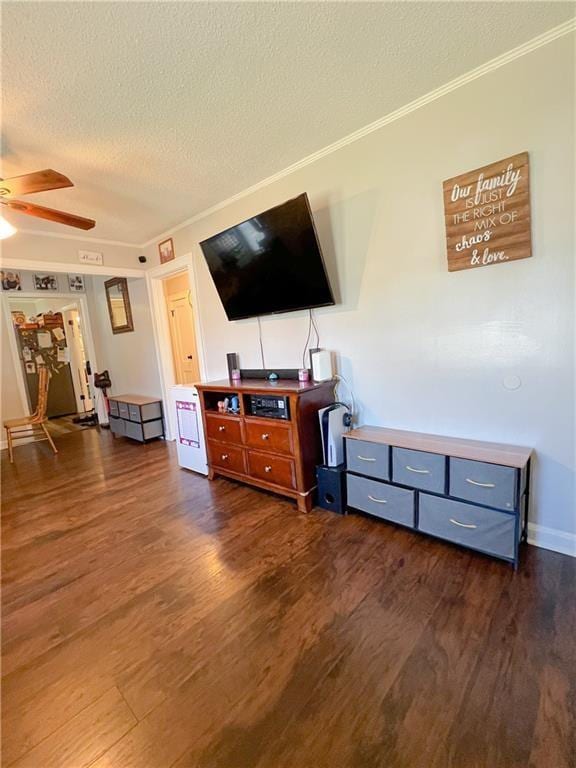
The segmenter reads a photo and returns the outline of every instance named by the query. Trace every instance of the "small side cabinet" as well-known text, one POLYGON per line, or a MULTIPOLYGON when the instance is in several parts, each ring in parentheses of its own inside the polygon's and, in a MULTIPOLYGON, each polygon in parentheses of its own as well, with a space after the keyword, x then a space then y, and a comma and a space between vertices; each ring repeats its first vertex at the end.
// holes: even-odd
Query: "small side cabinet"
POLYGON ((114 436, 124 436, 143 443, 156 438, 165 437, 164 424, 161 399, 136 395, 116 395, 109 397, 109 418, 110 428, 114 436))
POLYGON ((352 508, 509 562, 518 567, 520 542, 526 539, 532 448, 519 447, 365 426, 345 434, 348 506, 352 508))

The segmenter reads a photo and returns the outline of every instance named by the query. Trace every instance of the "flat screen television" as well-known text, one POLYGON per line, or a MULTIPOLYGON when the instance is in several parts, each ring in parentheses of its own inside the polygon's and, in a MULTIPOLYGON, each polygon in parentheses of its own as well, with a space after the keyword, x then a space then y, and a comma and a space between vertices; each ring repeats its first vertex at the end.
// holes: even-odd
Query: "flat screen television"
POLYGON ((327 275, 307 196, 303 194, 277 206, 207 239, 200 244, 220 298, 229 320, 237 320, 251 317, 333 305, 334 299, 327 275))

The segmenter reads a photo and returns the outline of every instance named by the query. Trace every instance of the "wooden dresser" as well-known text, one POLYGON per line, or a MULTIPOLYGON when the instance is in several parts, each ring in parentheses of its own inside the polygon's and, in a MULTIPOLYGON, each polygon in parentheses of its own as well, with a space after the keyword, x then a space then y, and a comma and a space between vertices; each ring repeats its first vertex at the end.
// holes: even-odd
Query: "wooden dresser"
POLYGON ((520 541, 526 537, 530 487, 530 468, 532 449, 528 448, 365 426, 345 434, 347 486, 347 503, 350 507, 507 561, 518 567, 520 541))
POLYGON ((202 402, 202 412, 208 451, 209 478, 220 475, 251 484, 296 499, 300 511, 311 511, 316 484, 315 468, 322 460, 318 410, 334 401, 334 382, 307 383, 291 380, 268 382, 264 380, 244 380, 237 382, 223 380, 196 385, 202 402), (287 397, 288 419, 268 418, 251 415, 250 404, 252 395, 287 397), (237 395, 240 409, 237 414, 218 412, 218 402, 237 395))

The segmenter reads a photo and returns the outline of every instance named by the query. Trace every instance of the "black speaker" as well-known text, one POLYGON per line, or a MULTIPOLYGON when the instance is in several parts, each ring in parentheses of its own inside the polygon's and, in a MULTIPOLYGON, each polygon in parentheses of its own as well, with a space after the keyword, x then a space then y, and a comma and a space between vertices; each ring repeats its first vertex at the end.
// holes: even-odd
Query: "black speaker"
POLYGON ((323 465, 317 466, 318 498, 318 506, 322 508, 341 514, 346 514, 345 468, 345 464, 341 464, 335 467, 331 467, 323 465))
POLYGON ((239 370, 239 355, 236 353, 227 353, 227 361, 228 373, 229 379, 232 379, 232 370, 239 370))

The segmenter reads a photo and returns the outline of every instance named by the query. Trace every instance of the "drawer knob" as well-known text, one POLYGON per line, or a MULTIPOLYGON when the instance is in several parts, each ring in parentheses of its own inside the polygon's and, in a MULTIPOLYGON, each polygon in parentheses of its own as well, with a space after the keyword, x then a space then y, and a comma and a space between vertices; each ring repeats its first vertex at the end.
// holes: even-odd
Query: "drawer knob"
POLYGON ((387 503, 387 501, 382 499, 378 499, 378 498, 371 496, 373 495, 368 495, 368 498, 372 501, 378 503, 383 504, 387 503))
POLYGON ((267 464, 264 468, 265 472, 268 473, 272 471, 272 466, 268 465, 267 464))
POLYGON ((263 433, 261 436, 262 440, 268 440, 270 436, 269 433, 263 433))
POLYGON ((369 457, 363 457, 365 456, 358 455, 357 458, 363 461, 371 462, 375 462, 376 460, 375 458, 369 457))
POLYGON ((484 483, 472 480, 473 479, 467 478, 466 477, 466 482, 475 486, 487 488, 495 488, 495 484, 493 483, 484 483))
POLYGON ((221 424, 218 428, 219 432, 224 432, 226 429, 226 427, 222 425, 221 424))
POLYGON ((222 454, 221 457, 221 459, 225 461, 228 460, 229 456, 228 454, 222 454))
POLYGON ((420 469, 414 468, 408 465, 406 465, 406 470, 416 473, 423 474, 430 474, 430 470, 424 469, 420 469))
POLYGON ((452 518, 449 518, 450 522, 455 525, 461 527, 471 529, 476 529, 478 525, 470 524, 465 524, 458 521, 452 518))

